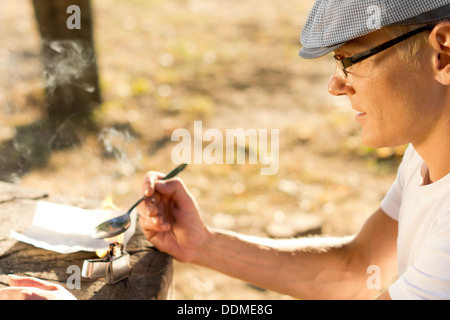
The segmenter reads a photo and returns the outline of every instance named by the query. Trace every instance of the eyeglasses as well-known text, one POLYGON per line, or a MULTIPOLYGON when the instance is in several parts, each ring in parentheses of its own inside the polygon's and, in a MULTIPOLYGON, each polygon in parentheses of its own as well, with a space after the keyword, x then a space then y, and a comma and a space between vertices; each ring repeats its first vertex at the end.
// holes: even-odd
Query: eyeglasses
POLYGON ((357 54, 351 57, 342 59, 335 55, 334 54, 334 58, 338 66, 346 77, 348 76, 346 69, 353 65, 366 59, 391 47, 401 42, 414 36, 415 35, 425 31, 431 31, 435 26, 429 25, 417 29, 407 33, 399 37, 395 38, 376 47, 363 52, 357 54))

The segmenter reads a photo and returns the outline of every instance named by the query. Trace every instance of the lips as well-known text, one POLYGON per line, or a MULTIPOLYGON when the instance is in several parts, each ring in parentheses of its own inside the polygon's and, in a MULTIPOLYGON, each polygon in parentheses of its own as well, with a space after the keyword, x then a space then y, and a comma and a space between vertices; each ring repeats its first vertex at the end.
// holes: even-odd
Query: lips
POLYGON ((360 121, 366 118, 367 116, 367 114, 363 112, 358 112, 355 118, 356 118, 357 121, 360 121))
POLYGON ((359 107, 355 106, 356 104, 357 103, 353 104, 352 102, 352 109, 356 111, 357 113, 355 117, 358 122, 362 121, 364 119, 368 116, 367 113, 357 109, 359 109, 359 107))
POLYGON ((364 112, 360 110, 359 110, 355 107, 352 106, 352 109, 356 111, 357 113, 356 117, 362 117, 367 115, 368 114, 364 112))

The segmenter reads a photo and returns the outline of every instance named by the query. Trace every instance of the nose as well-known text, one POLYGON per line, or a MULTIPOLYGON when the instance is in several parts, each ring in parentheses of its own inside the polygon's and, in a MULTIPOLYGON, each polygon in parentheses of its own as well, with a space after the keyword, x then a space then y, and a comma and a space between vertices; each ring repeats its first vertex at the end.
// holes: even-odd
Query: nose
POLYGON ((329 93, 336 96, 347 95, 351 95, 355 93, 354 89, 348 82, 348 78, 346 78, 343 74, 341 70, 336 66, 335 71, 331 79, 330 80, 328 88, 329 93))

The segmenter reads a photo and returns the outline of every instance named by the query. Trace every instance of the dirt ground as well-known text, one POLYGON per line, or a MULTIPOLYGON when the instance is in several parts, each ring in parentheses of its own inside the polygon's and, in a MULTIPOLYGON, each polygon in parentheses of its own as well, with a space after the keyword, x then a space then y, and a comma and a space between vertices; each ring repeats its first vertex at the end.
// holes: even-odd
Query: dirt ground
MULTIPOLYGON (((95 41, 103 101, 93 115, 95 130, 67 121, 49 136, 38 125, 45 116, 45 94, 40 56, 40 39, 29 0, 0 0, 0 23, 7 27, 0 30, 0 172, 3 180, 67 196, 103 199, 111 195, 118 206, 128 207, 138 198, 144 173, 148 170, 167 171, 174 167, 170 155, 176 143, 171 140, 171 133, 178 128, 192 129, 195 121, 202 121, 203 129, 279 129, 279 171, 273 175, 260 175, 261 164, 193 164, 181 176, 197 199, 209 225, 252 235, 267 236, 266 226, 275 220, 282 221, 295 214, 306 213, 323 218, 323 235, 343 236, 355 233, 370 213, 374 211, 392 182, 403 148, 372 150, 361 143, 359 127, 347 99, 329 96, 326 86, 335 66, 330 56, 309 62, 299 58, 299 35, 314 1, 308 0, 264 1, 248 0, 210 1, 192 0, 92 0, 95 28, 95 41), (62 146, 54 142, 69 133, 76 143, 62 146)), ((204 268, 175 263, 175 299, 290 299, 290 297, 255 287, 204 268)))

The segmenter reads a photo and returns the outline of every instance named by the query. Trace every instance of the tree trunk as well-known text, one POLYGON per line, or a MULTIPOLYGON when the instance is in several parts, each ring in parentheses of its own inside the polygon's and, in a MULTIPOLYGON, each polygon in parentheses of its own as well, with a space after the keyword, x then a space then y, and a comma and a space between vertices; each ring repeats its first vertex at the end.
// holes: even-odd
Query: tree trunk
POLYGON ((91 11, 90 0, 32 0, 42 40, 42 52, 44 68, 44 74, 48 106, 48 112, 50 119, 62 120, 70 116, 88 116, 93 109, 101 102, 97 67, 93 37, 93 25, 91 11), (67 9, 74 4, 79 8, 78 13, 67 9), (74 27, 74 21, 78 23, 78 28, 74 27))

